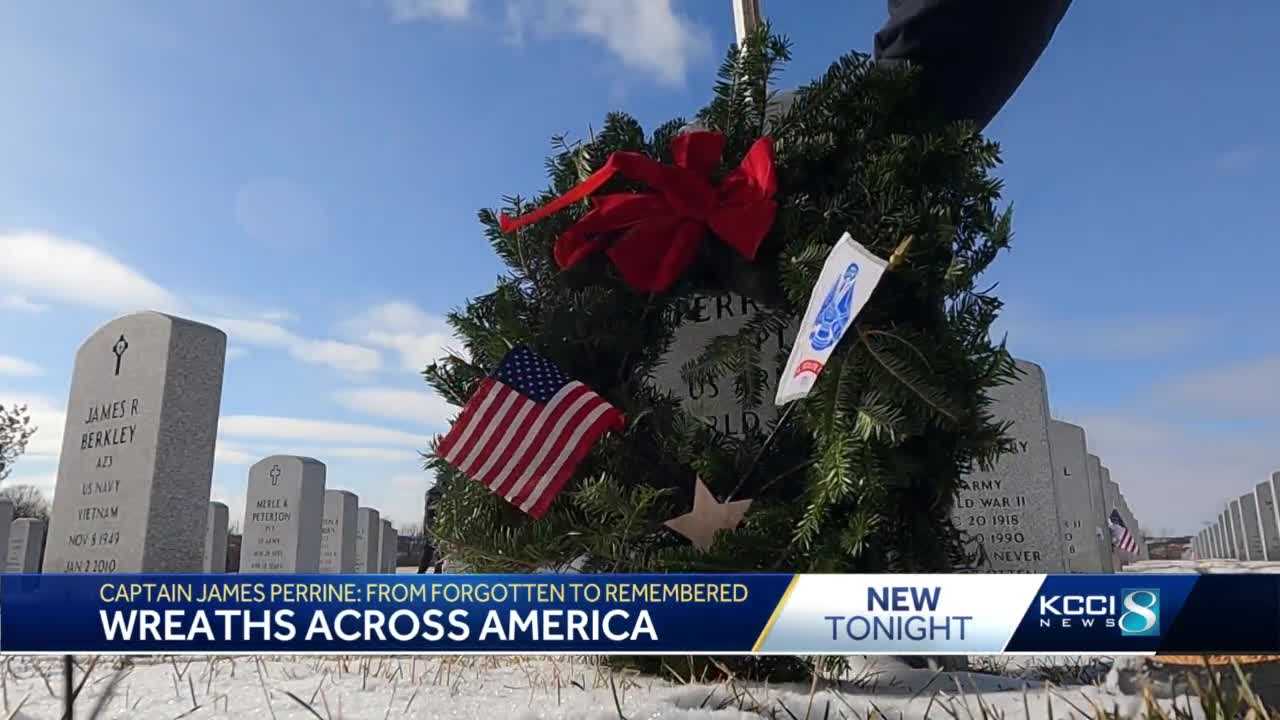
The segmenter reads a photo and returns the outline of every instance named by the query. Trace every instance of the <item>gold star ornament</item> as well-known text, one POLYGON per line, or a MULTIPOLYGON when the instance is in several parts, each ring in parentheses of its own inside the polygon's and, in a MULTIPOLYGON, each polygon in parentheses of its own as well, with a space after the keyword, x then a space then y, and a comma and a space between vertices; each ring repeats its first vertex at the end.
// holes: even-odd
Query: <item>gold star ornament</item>
POLYGON ((705 552, 711 547, 716 533, 721 530, 733 530, 739 525, 752 503, 750 499, 719 503, 698 476, 695 480, 694 491, 694 505, 692 511, 665 522, 665 526, 690 540, 694 546, 705 552))

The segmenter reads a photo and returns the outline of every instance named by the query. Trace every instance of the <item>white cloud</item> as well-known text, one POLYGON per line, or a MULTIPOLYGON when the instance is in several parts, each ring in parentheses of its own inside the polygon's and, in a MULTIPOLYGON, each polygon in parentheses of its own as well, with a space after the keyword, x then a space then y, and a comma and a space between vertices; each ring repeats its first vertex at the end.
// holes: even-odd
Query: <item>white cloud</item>
POLYGON ((33 302, 28 298, 22 295, 12 294, 0 296, 0 309, 13 310, 32 313, 39 313, 48 310, 48 305, 33 302))
POLYGON ((247 355, 248 351, 243 347, 227 345, 225 356, 227 360, 232 360, 241 358, 247 355))
POLYGON ((509 31, 514 38, 520 39, 528 28, 543 34, 574 33, 597 39, 630 69, 653 73, 661 83, 677 86, 682 84, 690 65, 710 49, 710 35, 690 19, 676 13, 671 0, 507 0, 506 17, 509 31))
POLYGON ((394 22, 410 22, 435 19, 456 20, 466 19, 470 15, 472 8, 472 0, 388 0, 388 5, 394 22))
POLYGON ((23 377, 35 377, 43 374, 43 370, 39 366, 16 357, 4 355, 0 355, 0 375, 7 375, 23 377))
POLYGON ((387 480, 368 484, 359 491, 361 505, 377 508, 383 517, 390 520, 397 529, 403 529, 410 525, 421 525, 423 517, 425 491, 435 482, 431 473, 420 472, 394 474, 387 480))
POLYGON ((1071 316, 1031 309, 1010 307, 1002 313, 992 333, 997 338, 1007 334, 1010 351, 1020 357, 1035 359, 1067 358, 1124 359, 1147 358, 1168 354, 1192 345, 1200 339, 1205 323, 1202 318, 1183 315, 1159 316, 1136 314, 1114 314, 1104 318, 1071 316))
POLYGON ((14 467, 20 467, 25 460, 56 460, 61 453, 62 439, 66 421, 65 408, 48 396, 15 392, 11 393, 0 390, 0 405, 11 407, 18 405, 26 405, 32 424, 38 428, 30 440, 23 458, 14 467))
POLYGON ((181 306, 176 298, 168 291, 123 262, 97 248, 41 231, 0 232, 0 256, 6 260, 0 264, 0 284, 21 292, 24 299, 31 297, 114 311, 173 310, 181 306))
POLYGON ((56 471, 21 474, 16 473, 8 478, 0 487, 2 489, 19 485, 28 485, 36 487, 46 499, 52 502, 56 485, 56 471))
MULTIPOLYGON (((1190 374, 1159 386, 1153 390, 1153 397, 1162 404, 1178 406, 1206 419, 1229 420, 1272 419, 1280 405, 1280 354, 1233 364, 1227 366, 1190 374)), ((1275 461, 1280 464, 1280 456, 1275 461)))
POLYGON ((366 343, 399 353, 402 368, 415 373, 420 372, 428 365, 452 353, 466 357, 465 349, 460 339, 455 336, 443 317, 429 313, 408 302, 394 301, 375 306, 344 324, 346 332, 366 343))
POLYGON ((216 442, 214 459, 216 463, 230 465, 249 465, 259 460, 263 456, 253 454, 250 450, 240 445, 226 441, 219 437, 216 442))
POLYGON ((237 318, 212 318, 205 321, 223 330, 232 340, 249 345, 284 349, 294 358, 302 362, 330 367, 344 372, 365 373, 376 371, 381 368, 381 356, 377 350, 359 345, 333 340, 318 340, 305 338, 277 323, 264 320, 237 318))
POLYGON ((457 410, 434 392, 416 391, 382 387, 365 387, 340 391, 334 394, 335 400, 345 408, 368 415, 408 421, 427 427, 438 428, 446 426, 457 410))
POLYGON ((220 435, 239 438, 287 440, 302 441, 326 446, 353 443, 381 446, 391 446, 410 451, 426 447, 429 437, 425 434, 416 434, 378 426, 284 417, 253 415, 232 415, 221 418, 219 424, 220 435))

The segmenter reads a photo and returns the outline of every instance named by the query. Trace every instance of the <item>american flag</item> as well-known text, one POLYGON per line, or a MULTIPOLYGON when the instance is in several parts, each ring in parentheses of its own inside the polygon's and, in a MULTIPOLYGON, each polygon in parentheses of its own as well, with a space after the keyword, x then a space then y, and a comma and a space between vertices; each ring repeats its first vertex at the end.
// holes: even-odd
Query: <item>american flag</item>
POLYGON ((438 454, 451 465, 535 518, 542 516, 584 456, 604 432, 624 427, 624 415, 582 383, 571 379, 553 363, 521 345, 510 351, 492 374, 483 381, 439 446, 438 454))
POLYGON ((1117 510, 1113 509, 1109 517, 1109 524, 1111 535, 1113 548, 1118 549, 1131 554, 1136 554, 1137 550, 1136 542, 1132 534, 1125 525, 1121 516, 1117 510))

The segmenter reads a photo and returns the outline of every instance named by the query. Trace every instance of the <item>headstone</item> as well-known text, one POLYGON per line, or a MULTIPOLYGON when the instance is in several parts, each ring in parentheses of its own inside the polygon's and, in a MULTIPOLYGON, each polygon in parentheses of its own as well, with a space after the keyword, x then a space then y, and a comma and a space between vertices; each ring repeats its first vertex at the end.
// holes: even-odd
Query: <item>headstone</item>
POLYGON ((382 573, 395 573, 398 565, 397 559, 398 549, 398 533, 389 520, 383 519, 380 538, 380 568, 382 573))
MULTIPOLYGON (((1100 470, 1104 486, 1104 500, 1108 519, 1112 510, 1120 511, 1121 507, 1120 498, 1120 487, 1110 479, 1110 470, 1105 466, 1101 466, 1100 470)), ((1129 554, 1113 547, 1111 552, 1113 567, 1118 571, 1135 558, 1129 554)), ((1129 522, 1121 512, 1121 517, 1127 527, 1129 522)), ((1129 528, 1131 533, 1133 528, 1129 528)))
POLYGON ((1126 525, 1134 539, 1136 550, 1133 557, 1138 560, 1147 559, 1147 553, 1145 536, 1140 527, 1135 515, 1132 512, 1123 493, 1119 493, 1119 497, 1120 511, 1126 525))
POLYGON ((1210 528, 1214 558, 1219 559, 1223 559, 1227 557, 1225 549, 1225 545, 1222 535, 1222 529, 1220 521, 1215 520, 1211 525, 1210 528))
POLYGON ((275 455, 259 461, 250 468, 240 558, 240 573, 315 573, 319 570, 320 530, 324 506, 325 468, 323 463, 307 457, 275 455))
POLYGON ((1228 509, 1224 509, 1220 514, 1219 518, 1219 522, 1222 528, 1225 547, 1225 557, 1229 559, 1241 559, 1237 553, 1238 547, 1236 543, 1233 527, 1230 518, 1228 509))
POLYGON ((1238 498, 1238 502, 1242 516, 1242 523, 1245 541, 1245 546, 1250 560, 1260 561, 1266 559, 1264 546, 1260 530, 1260 521, 1255 494, 1247 493, 1238 498))
MULTIPOLYGON (((0 549, 7 551, 14 511, 14 505, 8 500, 0 499, 0 549)), ((7 567, 7 562, 0 564, 0 572, 4 572, 4 567, 7 567)))
POLYGON ((321 533, 319 571, 323 573, 350 573, 354 571, 356 562, 356 534, 358 499, 355 494, 344 490, 326 490, 324 498, 324 509, 321 533))
POLYGON ((1049 438, 1052 457, 1055 463, 1055 494, 1058 499, 1058 511, 1062 525, 1062 535, 1064 560, 1068 572, 1101 572, 1105 569, 1098 551, 1090 493, 1090 484, 1085 431, 1079 426, 1051 419, 1049 426, 1049 438))
POLYGON ((203 572, 208 573, 226 573, 227 549, 227 536, 229 520, 229 509, 223 502, 209 502, 206 536, 204 550, 204 559, 203 572))
POLYGON ((1111 545, 1104 491, 1104 485, 1101 472, 1101 461, 1097 455, 1089 454, 1087 458, 1087 468, 1093 521, 1095 526, 1094 532, 1098 554, 1104 572, 1113 572, 1111 545))
POLYGON ((46 572, 109 573, 164 572, 197 572, 201 571, 226 344, 226 334, 214 328, 151 311, 115 319, 92 334, 77 351, 50 522, 49 548, 44 563, 46 572))
POLYGON ((958 527, 985 549, 989 564, 983 571, 1010 573, 1062 572, 1065 568, 1054 478, 1054 464, 1050 449, 1047 387, 1042 369, 1033 363, 1018 360, 1020 375, 1013 383, 992 389, 993 412, 998 419, 1013 421, 1009 432, 1017 447, 1017 452, 1002 457, 991 472, 976 472, 964 479, 966 487, 957 490, 953 515, 958 527))
POLYGON ((30 518, 20 518, 12 521, 7 547, 5 573, 40 573, 42 555, 44 550, 46 525, 42 520, 30 518))
POLYGON ((381 523, 380 514, 376 509, 365 507, 359 507, 357 513, 354 573, 378 573, 381 551, 381 523))
POLYGON ((1228 502, 1229 520, 1236 548, 1238 560, 1250 560, 1249 545, 1244 533, 1243 516, 1239 498, 1234 498, 1228 502))
POLYGON ((777 388, 778 375, 785 365, 790 348, 798 329, 798 319, 778 334, 759 338, 760 362, 767 376, 759 405, 753 408, 743 408, 736 398, 732 378, 722 378, 719 382, 694 385, 680 378, 682 365, 702 354, 709 340, 722 335, 735 335, 761 309, 752 299, 733 293, 726 293, 714 296, 699 295, 691 297, 682 307, 685 321, 676 332, 671 347, 654 373, 653 381, 656 387, 669 391, 680 400, 685 410, 722 433, 740 438, 751 428, 765 429, 776 417, 777 411, 773 401, 777 388))
POLYGON ((1280 517, 1277 513, 1274 491, 1269 482, 1263 481, 1255 486, 1255 497, 1258 509, 1260 528, 1262 534, 1265 559, 1269 561, 1280 561, 1280 517))

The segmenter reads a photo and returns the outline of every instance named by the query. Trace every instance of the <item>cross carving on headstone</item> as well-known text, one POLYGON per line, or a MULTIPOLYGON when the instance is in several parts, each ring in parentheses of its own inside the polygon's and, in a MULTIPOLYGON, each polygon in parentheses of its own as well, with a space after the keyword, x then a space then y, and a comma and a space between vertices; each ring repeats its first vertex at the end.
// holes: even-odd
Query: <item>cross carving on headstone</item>
POLYGON ((273 465, 269 473, 271 480, 271 484, 274 486, 278 485, 278 481, 281 474, 281 470, 279 465, 273 465))
POLYGON ((122 359, 123 355, 128 348, 128 342, 122 333, 119 338, 113 346, 112 351, 116 358, 115 370, 114 375, 118 376, 120 372, 122 359))

